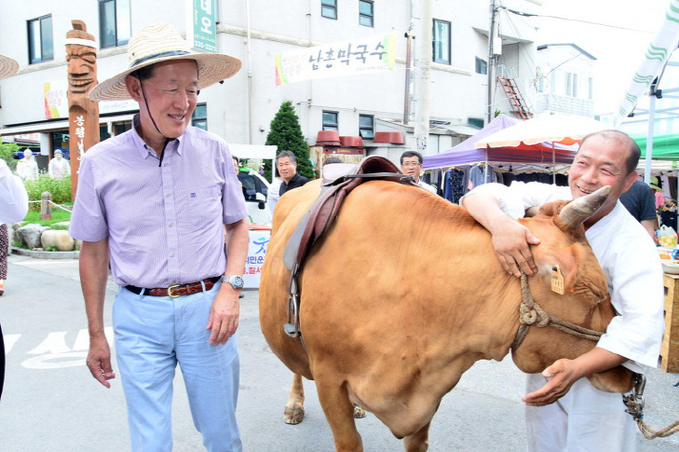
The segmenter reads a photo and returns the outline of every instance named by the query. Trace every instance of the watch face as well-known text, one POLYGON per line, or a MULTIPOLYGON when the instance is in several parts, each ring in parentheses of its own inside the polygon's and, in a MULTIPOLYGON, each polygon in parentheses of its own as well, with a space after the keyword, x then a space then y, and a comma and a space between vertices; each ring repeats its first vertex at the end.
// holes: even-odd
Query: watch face
POLYGON ((235 289, 238 289, 243 287, 244 283, 243 279, 239 276, 231 276, 227 278, 226 277, 226 281, 232 285, 235 289))

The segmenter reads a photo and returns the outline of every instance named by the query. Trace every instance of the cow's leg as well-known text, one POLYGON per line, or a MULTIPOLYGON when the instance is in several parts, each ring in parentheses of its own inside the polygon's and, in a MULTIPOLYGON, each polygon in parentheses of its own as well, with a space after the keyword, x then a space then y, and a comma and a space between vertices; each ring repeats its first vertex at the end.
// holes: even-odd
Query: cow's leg
POLYGON ((318 375, 314 374, 320 402, 332 431, 335 444, 336 452, 363 452, 362 439, 356 428, 354 420, 354 406, 349 399, 346 389, 343 385, 339 386, 334 382, 334 378, 330 379, 329 383, 325 383, 318 375))
POLYGON ((429 443, 428 436, 428 431, 431 423, 428 423, 418 431, 404 438, 404 446, 406 452, 424 452, 428 450, 429 443))
POLYGON ((304 417, 304 391, 302 377, 300 374, 294 374, 293 381, 288 401, 285 407, 284 415, 284 419, 287 424, 297 424, 301 423, 304 417))

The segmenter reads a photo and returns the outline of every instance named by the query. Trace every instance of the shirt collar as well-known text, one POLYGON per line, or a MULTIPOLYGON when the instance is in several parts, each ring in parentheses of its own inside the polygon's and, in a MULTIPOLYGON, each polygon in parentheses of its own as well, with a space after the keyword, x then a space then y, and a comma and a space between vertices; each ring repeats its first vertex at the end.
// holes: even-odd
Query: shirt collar
POLYGON ((295 182, 300 178, 299 173, 295 173, 295 174, 288 183, 285 183, 286 187, 295 182))
MULTIPOLYGON (((137 128, 140 124, 140 114, 135 114, 132 121, 132 139, 135 147, 143 159, 151 157, 159 158, 156 153, 151 147, 147 145, 139 134, 137 128)), ((166 154, 174 150, 181 156, 183 149, 184 135, 181 136, 168 142, 165 151, 166 154)))

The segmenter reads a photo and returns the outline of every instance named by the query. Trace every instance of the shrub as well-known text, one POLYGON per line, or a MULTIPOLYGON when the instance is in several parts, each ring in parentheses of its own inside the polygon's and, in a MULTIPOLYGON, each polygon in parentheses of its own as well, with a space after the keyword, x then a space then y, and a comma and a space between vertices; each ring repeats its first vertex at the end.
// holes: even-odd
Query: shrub
MULTIPOLYGON (((62 179, 54 179, 48 176, 46 172, 41 172, 38 179, 25 181, 25 185, 29 196, 29 201, 40 201, 42 195, 45 191, 52 193, 52 201, 57 204, 68 204, 72 203, 71 188, 71 180, 70 176, 62 179)), ((29 203, 29 210, 40 212, 40 203, 29 203)))
POLYGON ((17 161, 13 158, 13 154, 17 153, 20 149, 18 145, 14 143, 3 143, 0 136, 0 159, 5 160, 11 170, 15 170, 17 161))

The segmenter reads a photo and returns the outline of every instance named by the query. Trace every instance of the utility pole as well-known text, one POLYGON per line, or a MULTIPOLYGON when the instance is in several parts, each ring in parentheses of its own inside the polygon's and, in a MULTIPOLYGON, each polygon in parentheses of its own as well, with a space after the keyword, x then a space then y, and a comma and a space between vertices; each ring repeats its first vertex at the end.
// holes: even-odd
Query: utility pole
POLYGON ((430 117, 430 92, 431 78, 430 67, 432 59, 432 0, 419 0, 419 12, 420 19, 415 41, 416 47, 414 66, 415 66, 415 92, 416 96, 415 105, 415 120, 414 133, 416 146, 415 150, 423 155, 427 155, 430 117))
POLYGON ((490 13, 489 41, 488 50, 488 57, 487 74, 488 78, 487 107, 486 125, 492 121, 494 117, 494 105, 495 83, 495 76, 498 56, 500 52, 496 52, 495 46, 496 46, 495 40, 497 32, 496 30, 497 24, 496 24, 498 8, 496 6, 496 0, 491 0, 490 13))

